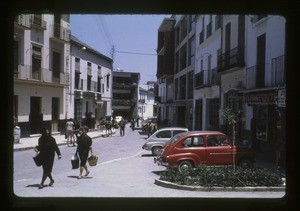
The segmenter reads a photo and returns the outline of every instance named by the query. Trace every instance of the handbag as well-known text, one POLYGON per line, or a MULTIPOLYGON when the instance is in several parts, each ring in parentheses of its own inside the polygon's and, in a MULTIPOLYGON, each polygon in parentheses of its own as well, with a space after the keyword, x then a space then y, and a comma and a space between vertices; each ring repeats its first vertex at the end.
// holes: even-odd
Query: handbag
POLYGON ((35 161, 36 166, 41 166, 42 164, 42 159, 41 154, 37 152, 35 156, 33 157, 34 163, 35 161))
POLYGON ((90 166, 96 166, 97 165, 98 157, 98 156, 93 155, 88 158, 88 162, 90 166))
POLYGON ((79 167, 79 158, 76 152, 72 157, 71 160, 72 169, 78 169, 79 167))

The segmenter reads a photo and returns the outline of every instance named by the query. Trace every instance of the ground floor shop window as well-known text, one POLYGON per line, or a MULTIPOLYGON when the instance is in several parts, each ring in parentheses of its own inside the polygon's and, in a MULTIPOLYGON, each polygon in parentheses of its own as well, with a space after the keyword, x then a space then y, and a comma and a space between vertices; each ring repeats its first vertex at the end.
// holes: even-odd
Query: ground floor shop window
POLYGON ((267 141, 267 132, 268 114, 268 107, 263 105, 261 106, 257 106, 257 113, 256 117, 257 121, 256 136, 256 137, 258 140, 267 141))

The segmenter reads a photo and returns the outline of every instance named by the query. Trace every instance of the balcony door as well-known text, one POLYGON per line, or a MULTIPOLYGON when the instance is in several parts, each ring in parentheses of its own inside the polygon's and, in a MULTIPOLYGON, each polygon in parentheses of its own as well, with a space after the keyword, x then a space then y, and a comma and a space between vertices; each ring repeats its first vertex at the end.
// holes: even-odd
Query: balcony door
POLYGON ((52 132, 56 132, 58 131, 59 117, 59 98, 53 97, 52 100, 52 115, 51 128, 52 132))
POLYGON ((257 37, 257 68, 256 79, 257 87, 264 87, 265 77, 265 63, 266 39, 266 35, 264 34, 260 35, 262 36, 257 37))
POLYGON ((60 57, 61 57, 60 53, 56 52, 53 52, 53 58, 52 65, 53 63, 53 68, 52 72, 53 82, 58 83, 59 83, 60 79, 60 68, 61 64, 60 57))

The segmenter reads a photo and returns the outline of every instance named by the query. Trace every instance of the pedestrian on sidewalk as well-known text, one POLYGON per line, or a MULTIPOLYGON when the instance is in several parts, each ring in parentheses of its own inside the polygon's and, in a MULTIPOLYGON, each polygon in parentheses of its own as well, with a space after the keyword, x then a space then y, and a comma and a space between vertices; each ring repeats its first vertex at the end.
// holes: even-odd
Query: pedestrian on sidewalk
POLYGON ((124 119, 122 118, 119 124, 120 128, 120 135, 123 136, 125 135, 125 127, 126 123, 124 119))
POLYGON ((83 177, 82 175, 84 169, 86 173, 84 176, 88 176, 90 172, 88 169, 86 164, 89 153, 89 151, 91 152, 91 156, 93 156, 92 144, 92 140, 90 136, 87 135, 89 129, 88 127, 84 125, 85 126, 80 127, 79 132, 79 136, 77 142, 77 146, 76 153, 80 154, 79 155, 80 161, 80 173, 78 177, 78 179, 81 179, 83 177))
POLYGON ((72 118, 70 118, 66 123, 67 140, 68 146, 72 144, 73 144, 74 147, 75 145, 75 132, 74 123, 72 118))
POLYGON ((39 186, 39 189, 43 188, 45 180, 46 180, 48 176, 50 180, 49 186, 53 186, 54 180, 51 174, 54 162, 55 153, 55 151, 58 156, 58 160, 62 158, 59 148, 54 137, 53 138, 49 129, 44 128, 43 130, 42 128, 42 135, 38 140, 38 144, 34 149, 34 151, 39 152, 41 157, 42 166, 43 170, 43 174, 41 182, 39 186))

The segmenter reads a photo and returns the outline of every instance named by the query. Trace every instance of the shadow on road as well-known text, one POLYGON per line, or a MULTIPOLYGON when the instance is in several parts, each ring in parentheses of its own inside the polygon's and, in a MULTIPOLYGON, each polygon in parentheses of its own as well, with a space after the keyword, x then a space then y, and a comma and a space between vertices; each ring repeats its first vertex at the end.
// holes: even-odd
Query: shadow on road
POLYGON ((164 170, 160 171, 153 171, 151 172, 159 176, 164 172, 166 171, 164 170))
MULTIPOLYGON (((88 176, 84 176, 80 179, 91 179, 94 177, 88 176)), ((70 178, 78 179, 78 176, 70 175, 72 176, 68 176, 66 177, 70 178)))
MULTIPOLYGON (((31 187, 33 187, 38 188, 40 184, 30 184, 32 185, 27 185, 26 188, 31 187)), ((48 185, 44 185, 43 187, 48 187, 48 185)))
POLYGON ((156 155, 150 154, 142 154, 141 157, 154 157, 156 155))

